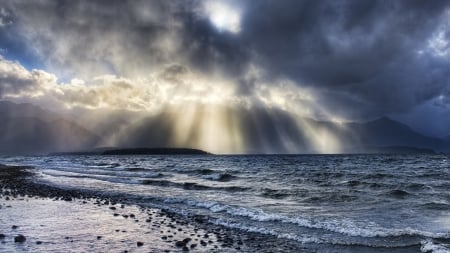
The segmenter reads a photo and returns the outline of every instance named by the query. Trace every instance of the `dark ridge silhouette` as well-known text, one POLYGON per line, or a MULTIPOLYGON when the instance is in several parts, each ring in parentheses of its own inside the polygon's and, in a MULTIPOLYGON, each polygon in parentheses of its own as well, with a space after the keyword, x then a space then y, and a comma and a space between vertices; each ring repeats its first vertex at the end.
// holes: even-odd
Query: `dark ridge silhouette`
POLYGON ((425 148, 421 148, 404 146, 388 146, 386 147, 366 147, 366 149, 365 149, 367 153, 382 154, 436 154, 435 150, 425 148))
POLYGON ((183 148, 128 148, 126 149, 120 149, 104 151, 101 155, 207 155, 211 153, 209 153, 205 151, 197 149, 183 148))

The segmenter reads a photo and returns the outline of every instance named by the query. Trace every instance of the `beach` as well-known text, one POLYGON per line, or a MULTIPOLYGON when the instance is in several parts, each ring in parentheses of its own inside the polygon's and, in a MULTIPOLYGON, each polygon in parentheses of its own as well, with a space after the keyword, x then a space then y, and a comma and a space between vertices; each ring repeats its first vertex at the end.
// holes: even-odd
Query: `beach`
POLYGON ((244 233, 208 223, 200 216, 182 216, 161 209, 141 207, 133 204, 128 204, 126 200, 119 197, 101 195, 94 192, 68 190, 34 183, 32 179, 34 174, 32 167, 10 166, 0 165, 0 248, 2 252, 188 252, 281 252, 294 250, 297 246, 287 241, 254 233, 244 233))

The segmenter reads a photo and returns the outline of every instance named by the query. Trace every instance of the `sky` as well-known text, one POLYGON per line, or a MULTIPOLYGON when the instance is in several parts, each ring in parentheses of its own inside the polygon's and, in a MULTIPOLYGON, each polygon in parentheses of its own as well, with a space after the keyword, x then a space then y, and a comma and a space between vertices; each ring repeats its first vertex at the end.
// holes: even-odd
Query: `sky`
POLYGON ((202 114, 204 124, 213 125, 216 136, 223 125, 223 117, 217 115, 230 107, 233 111, 278 110, 298 118, 308 118, 336 122, 365 121, 387 116, 405 123, 423 134, 440 137, 450 135, 450 1, 425 1, 326 0, 320 1, 283 0, 277 1, 198 0, 102 1, 39 0, 35 1, 5 0, 0 2, 0 99, 18 102, 28 102, 76 118, 76 112, 120 111, 124 115, 150 115, 169 111, 181 114, 176 117, 180 128, 189 124, 200 109, 211 111, 202 114))

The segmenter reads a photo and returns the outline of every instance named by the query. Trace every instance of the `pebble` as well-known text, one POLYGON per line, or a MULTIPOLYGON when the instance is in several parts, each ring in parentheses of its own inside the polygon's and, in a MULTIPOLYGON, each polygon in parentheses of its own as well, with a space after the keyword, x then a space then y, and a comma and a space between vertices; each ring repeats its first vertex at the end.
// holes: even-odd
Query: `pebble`
POLYGON ((26 237, 20 234, 14 237, 14 242, 18 242, 21 243, 26 241, 26 237))
POLYGON ((144 245, 144 243, 139 241, 137 243, 138 248, 139 247, 140 247, 144 245))
POLYGON ((175 244, 175 246, 179 247, 183 247, 187 245, 186 244, 184 241, 177 241, 175 244))

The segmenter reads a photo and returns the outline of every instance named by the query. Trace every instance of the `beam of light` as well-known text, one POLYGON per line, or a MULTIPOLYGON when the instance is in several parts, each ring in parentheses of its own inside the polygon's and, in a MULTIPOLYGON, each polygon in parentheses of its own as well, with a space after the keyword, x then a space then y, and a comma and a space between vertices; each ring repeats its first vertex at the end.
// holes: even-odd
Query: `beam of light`
POLYGON ((170 119, 173 135, 171 139, 171 145, 176 146, 200 148, 218 154, 222 154, 239 153, 243 152, 243 145, 241 133, 238 128, 239 124, 238 119, 231 109, 221 105, 209 105, 193 103, 192 104, 181 106, 180 105, 174 106, 169 110, 170 119))
POLYGON ((319 128, 315 127, 312 123, 304 119, 297 119, 298 128, 305 133, 305 137, 306 137, 312 149, 312 153, 329 154, 334 154, 341 153, 341 146, 338 138, 333 132, 328 129, 324 128, 319 128))

